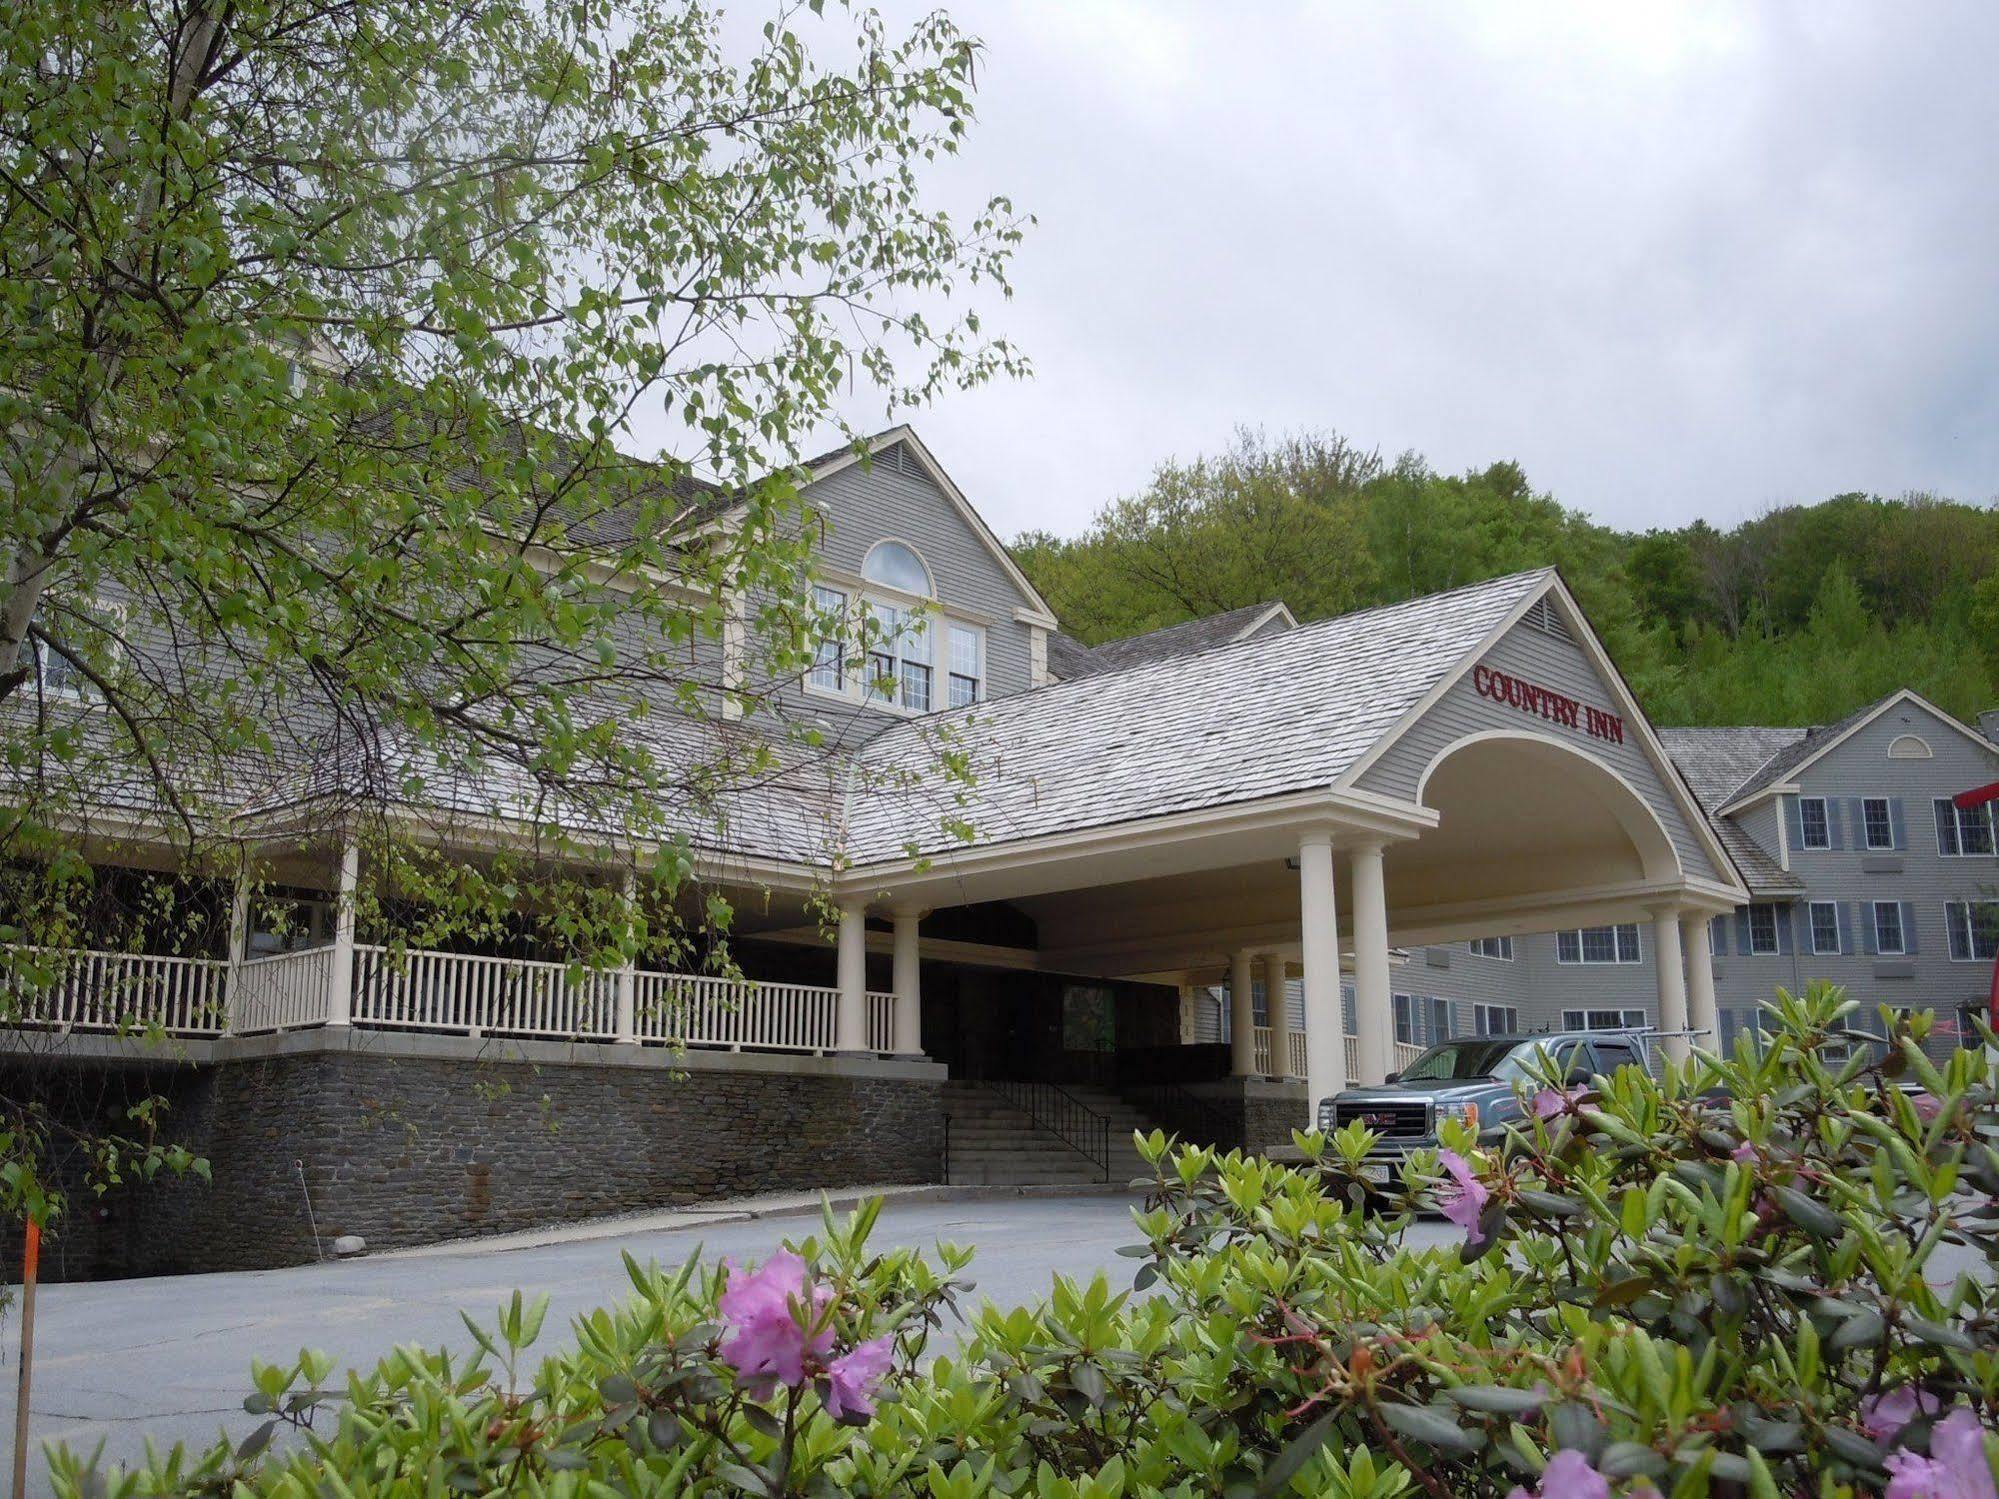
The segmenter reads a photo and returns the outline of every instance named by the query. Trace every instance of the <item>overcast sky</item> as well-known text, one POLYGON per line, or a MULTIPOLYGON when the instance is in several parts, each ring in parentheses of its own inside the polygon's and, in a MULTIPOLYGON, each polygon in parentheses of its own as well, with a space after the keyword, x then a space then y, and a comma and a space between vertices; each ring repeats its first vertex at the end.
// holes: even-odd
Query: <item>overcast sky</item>
POLYGON ((1983 503, 1999 494, 1999 7, 1996 3, 1466 4, 958 0, 946 8, 989 44, 973 142, 943 180, 950 195, 1002 189, 1040 218, 1019 259, 1016 299, 992 317, 1035 361, 1033 380, 956 397, 913 418, 936 453, 1002 536, 1035 526, 1073 534, 1107 498, 1140 488, 1158 460, 1219 449, 1235 424, 1334 428, 1389 455, 1412 448, 1448 472, 1511 457, 1562 500, 1622 526, 1738 519, 1773 502, 1924 488, 1983 503))

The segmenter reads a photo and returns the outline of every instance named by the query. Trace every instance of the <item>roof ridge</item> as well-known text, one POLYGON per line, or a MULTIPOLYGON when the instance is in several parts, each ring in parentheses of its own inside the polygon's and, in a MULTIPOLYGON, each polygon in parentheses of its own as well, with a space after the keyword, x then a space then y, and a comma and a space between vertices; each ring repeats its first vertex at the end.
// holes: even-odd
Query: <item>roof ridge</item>
POLYGON ((1229 651, 1277 647, 1296 642, 1299 638, 1391 611, 1441 602, 1465 594, 1495 589, 1524 579, 1552 575, 1557 569, 1547 566, 1505 574, 1434 593, 1357 610, 1300 625, 1282 633, 1228 641, 1172 657, 1143 661, 1071 678, 1054 681, 1034 689, 894 724, 855 748, 862 755, 915 727, 945 720, 959 722, 995 708, 1032 699, 1046 700, 1047 695, 1148 671, 1176 668, 1229 651))

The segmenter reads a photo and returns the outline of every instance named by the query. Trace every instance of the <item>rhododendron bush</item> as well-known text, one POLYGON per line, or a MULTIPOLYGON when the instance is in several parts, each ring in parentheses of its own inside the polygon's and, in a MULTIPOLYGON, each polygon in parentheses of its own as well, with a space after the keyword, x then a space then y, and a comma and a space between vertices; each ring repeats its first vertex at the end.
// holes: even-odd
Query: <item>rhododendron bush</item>
POLYGON ((464 1358, 407 1349, 337 1386, 321 1358, 259 1371, 251 1408, 307 1432, 108 1475, 59 1455, 56 1487, 65 1494, 234 1492, 246 1495, 693 1494, 987 1496, 1290 1495, 1611 1499, 1611 1495, 1882 1495, 1889 1499, 1993 1499, 1999 1375, 1991 1270, 1999 1256, 1999 1120, 1988 1053, 1965 1050, 1938 1069, 1922 1052, 1928 1017, 1899 1021, 1884 1062, 1868 1047, 1835 1062, 1855 1006, 1826 986, 1776 1000, 1762 1019, 1768 1040, 1647 1077, 1635 1069, 1531 1100, 1523 1123, 1498 1140, 1452 1126, 1384 1198, 1361 1179, 1366 1132, 1301 1137, 1304 1165, 1141 1141, 1153 1167, 1130 1288, 1056 1280, 1045 1302, 955 1316, 969 1255, 869 1250, 872 1206, 755 1265, 632 1269, 637 1298, 578 1321, 570 1350, 525 1368, 540 1315, 517 1300, 464 1358), (1445 1212, 1446 1244, 1409 1236, 1419 1212, 1445 1212))

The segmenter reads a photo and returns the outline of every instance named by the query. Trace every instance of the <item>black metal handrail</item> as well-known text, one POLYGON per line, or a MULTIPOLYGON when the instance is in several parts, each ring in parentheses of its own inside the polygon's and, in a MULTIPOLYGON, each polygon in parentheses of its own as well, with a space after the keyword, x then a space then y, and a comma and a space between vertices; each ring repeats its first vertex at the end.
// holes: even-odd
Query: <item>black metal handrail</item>
POLYGON ((1057 1085, 1038 1081, 992 1080, 986 1085, 1025 1114, 1036 1127, 1054 1135, 1098 1166, 1103 1181, 1110 1180, 1110 1122, 1057 1085))
POLYGON ((1121 1096, 1148 1115, 1153 1121, 1190 1144, 1227 1147, 1239 1141, 1241 1131, 1237 1120, 1212 1101, 1179 1084, 1168 1081, 1126 1085, 1120 1089, 1121 1096))

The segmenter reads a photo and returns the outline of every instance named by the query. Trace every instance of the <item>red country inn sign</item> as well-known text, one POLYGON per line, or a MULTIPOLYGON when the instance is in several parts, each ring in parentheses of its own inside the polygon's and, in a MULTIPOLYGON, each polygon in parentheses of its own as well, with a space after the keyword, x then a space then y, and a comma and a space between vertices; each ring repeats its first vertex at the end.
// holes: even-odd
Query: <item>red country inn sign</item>
POLYGON ((1587 705, 1572 697, 1481 664, 1473 671, 1474 688, 1480 695, 1528 714, 1539 716, 1571 729, 1581 729, 1594 738, 1620 744, 1625 740, 1624 718, 1587 705))

